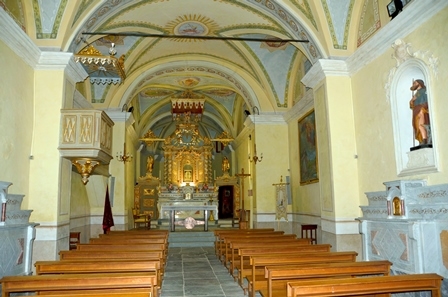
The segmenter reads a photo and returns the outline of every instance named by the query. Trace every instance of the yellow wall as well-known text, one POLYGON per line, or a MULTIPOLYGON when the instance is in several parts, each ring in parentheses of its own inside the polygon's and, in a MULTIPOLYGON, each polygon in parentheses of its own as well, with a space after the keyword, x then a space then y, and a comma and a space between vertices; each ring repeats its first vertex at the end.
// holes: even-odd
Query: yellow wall
MULTIPOLYGON (((387 81, 389 71, 396 65, 396 61, 392 58, 393 50, 391 48, 381 56, 354 75, 352 79, 354 108, 356 132, 356 143, 358 155, 359 186, 360 204, 364 206, 367 202, 364 192, 385 190, 383 182, 401 179, 396 172, 391 106, 387 100, 384 87, 387 81)), ((438 79, 435 79, 433 85, 429 86, 432 95, 435 117, 432 121, 432 125, 438 128, 437 141, 434 145, 440 160, 446 160, 448 156, 445 148, 448 144, 448 137, 444 131, 448 124, 448 118, 444 115, 444 111, 448 110, 446 95, 446 82, 448 78, 448 72, 444 66, 448 60, 448 40, 445 35, 448 30, 448 9, 444 9, 422 26, 409 35, 401 37, 406 43, 410 43, 414 52, 420 51, 432 54, 439 59, 438 79)), ((411 179, 420 178, 427 179, 430 184, 446 183, 448 175, 442 162, 439 166, 441 172, 437 173, 406 177, 403 179, 411 179)))
POLYGON ((255 165, 255 173, 256 193, 254 204, 257 213, 275 213, 276 206, 275 191, 276 187, 272 185, 280 182, 280 177, 283 176, 283 182, 285 176, 289 175, 288 143, 287 136, 288 128, 286 124, 280 125, 269 125, 257 124, 256 130, 257 154, 259 157, 263 152, 263 160, 255 165))
POLYGON ((14 53, 4 43, 0 41, 0 64, 3 68, 0 72, 0 125, 1 129, 0 136, 0 180, 14 183, 9 189, 9 193, 24 194, 26 198, 22 205, 26 205, 28 199, 29 183, 30 162, 29 158, 31 150, 33 133, 34 109, 33 90, 34 92, 34 82, 33 69, 14 53))

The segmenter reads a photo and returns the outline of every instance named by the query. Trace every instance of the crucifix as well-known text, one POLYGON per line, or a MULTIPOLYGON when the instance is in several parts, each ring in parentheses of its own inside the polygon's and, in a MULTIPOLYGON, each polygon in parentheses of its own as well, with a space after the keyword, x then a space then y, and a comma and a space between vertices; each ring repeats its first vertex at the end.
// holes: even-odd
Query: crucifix
POLYGON ((246 174, 244 173, 244 169, 243 167, 240 174, 236 174, 234 175, 240 178, 241 190, 241 199, 240 208, 239 227, 241 229, 247 229, 248 226, 247 225, 249 219, 248 214, 247 215, 244 206, 244 178, 252 175, 250 174, 246 174))

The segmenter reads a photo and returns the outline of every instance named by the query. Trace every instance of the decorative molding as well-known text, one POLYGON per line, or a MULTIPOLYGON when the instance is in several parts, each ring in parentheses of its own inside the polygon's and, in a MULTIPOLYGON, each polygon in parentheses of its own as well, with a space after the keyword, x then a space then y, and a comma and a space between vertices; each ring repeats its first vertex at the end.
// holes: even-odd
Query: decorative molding
POLYGON ((297 119, 302 117, 306 113, 313 108, 314 102, 314 93, 312 89, 309 89, 305 94, 289 111, 284 114, 284 118, 286 122, 290 122, 292 120, 297 120, 297 119))
POLYGON ((307 87, 314 88, 327 76, 349 76, 348 68, 346 61, 340 60, 336 60, 320 59, 308 72, 301 80, 307 87))
POLYGON ((3 10, 0 5, 0 28, 3 28, 0 31, 0 39, 26 63, 30 66, 34 68, 38 62, 41 53, 40 49, 36 46, 26 34, 14 21, 9 15, 8 13, 3 10))
POLYGON ((383 54, 389 49, 389 45, 393 43, 396 39, 402 38, 412 33, 415 29, 423 24, 448 5, 448 1, 440 0, 419 0, 410 2, 402 12, 396 17, 382 28, 378 33, 374 35, 362 45, 358 49, 354 54, 347 59, 347 63, 350 76, 354 75, 366 65, 370 63, 383 54))
POLYGON ((355 220, 354 218, 352 219, 347 218, 347 219, 342 218, 338 219, 334 219, 322 218, 321 223, 321 230, 327 232, 338 235, 349 234, 359 234, 359 221, 355 220))
POLYGON ((385 85, 386 96, 388 104, 390 101, 390 91, 393 80, 397 70, 403 63, 410 59, 416 58, 420 60, 427 66, 431 69, 434 76, 436 79, 438 76, 438 69, 439 59, 433 55, 430 51, 421 51, 413 52, 411 44, 406 42, 402 39, 398 39, 390 46, 395 50, 392 56, 396 61, 396 66, 389 71, 388 80, 385 85))

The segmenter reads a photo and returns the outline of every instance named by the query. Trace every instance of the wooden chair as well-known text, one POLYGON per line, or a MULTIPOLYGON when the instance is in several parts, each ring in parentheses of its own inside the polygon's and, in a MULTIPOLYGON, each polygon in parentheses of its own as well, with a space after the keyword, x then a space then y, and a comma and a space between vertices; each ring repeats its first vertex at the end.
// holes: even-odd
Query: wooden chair
POLYGON ((313 224, 302 224, 301 227, 302 238, 310 238, 312 243, 313 244, 317 244, 317 225, 313 224))
POLYGON ((69 239, 69 250, 76 250, 77 248, 77 246, 80 242, 80 232, 70 232, 69 239))
POLYGON ((135 229, 139 228, 141 224, 148 229, 152 228, 151 227, 151 219, 150 215, 146 214, 140 214, 138 209, 135 209, 134 207, 133 211, 134 227, 135 229))

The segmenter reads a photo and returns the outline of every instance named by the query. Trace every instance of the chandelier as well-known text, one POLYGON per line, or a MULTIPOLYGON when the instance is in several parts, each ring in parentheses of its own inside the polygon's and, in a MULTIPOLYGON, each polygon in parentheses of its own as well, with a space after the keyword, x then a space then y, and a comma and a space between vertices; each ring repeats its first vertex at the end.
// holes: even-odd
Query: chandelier
POLYGON ((104 55, 91 44, 86 47, 76 54, 74 56, 75 62, 81 63, 86 72, 88 73, 91 83, 102 84, 119 84, 123 82, 126 76, 124 70, 124 62, 125 54, 121 55, 118 59, 115 56, 117 52, 115 48, 115 44, 111 42, 111 46, 108 52, 110 56, 104 55))
MULTIPOLYGON (((131 161, 133 157, 131 153, 126 152, 126 144, 124 141, 123 150, 124 151, 117 152, 116 157, 117 160, 124 163, 129 162, 131 161)), ((128 110, 128 108, 127 104, 124 104, 121 111, 124 112, 124 126, 126 126, 126 113, 128 110)), ((132 107, 131 108, 132 110, 132 107)))

